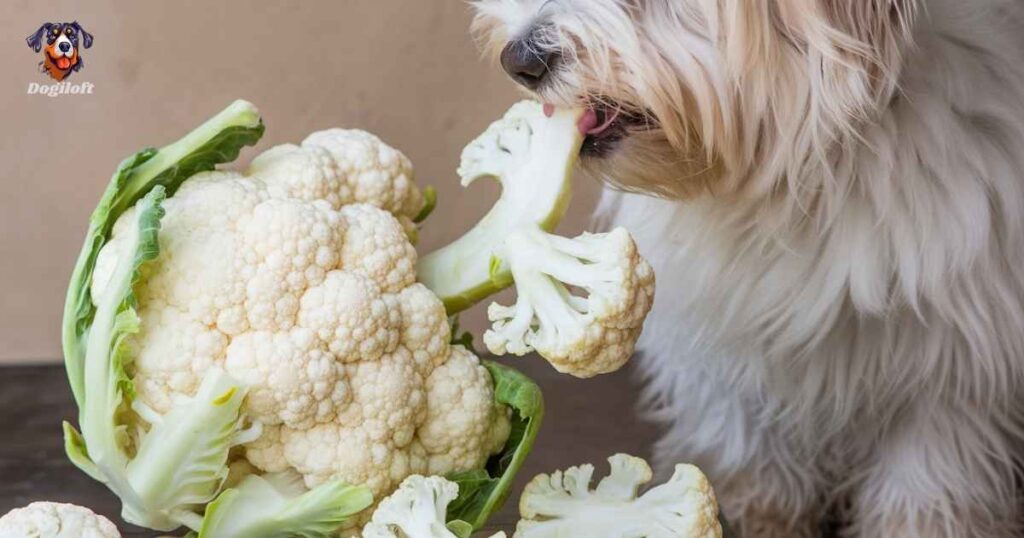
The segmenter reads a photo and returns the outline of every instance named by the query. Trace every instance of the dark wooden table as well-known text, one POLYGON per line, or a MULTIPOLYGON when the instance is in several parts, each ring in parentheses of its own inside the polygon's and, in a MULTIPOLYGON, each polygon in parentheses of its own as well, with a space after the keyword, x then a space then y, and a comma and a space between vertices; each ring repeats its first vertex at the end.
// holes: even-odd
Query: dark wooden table
MULTIPOLYGON (((117 523, 125 537, 152 537, 158 534, 127 525, 119 518, 120 502, 102 486, 74 468, 65 458, 60 424, 63 419, 73 420, 77 413, 61 366, 0 368, 0 514, 38 500, 66 502, 87 506, 117 523)), ((605 458, 618 451, 647 458, 656 433, 652 426, 637 419, 635 412, 636 388, 629 373, 625 371, 584 381, 557 374, 540 359, 526 358, 508 362, 538 382, 544 391, 547 405, 546 419, 533 453, 519 477, 515 492, 505 507, 490 523, 488 531, 512 530, 517 519, 518 494, 525 482, 535 474, 586 462, 595 463, 601 477, 606 471, 605 458)))

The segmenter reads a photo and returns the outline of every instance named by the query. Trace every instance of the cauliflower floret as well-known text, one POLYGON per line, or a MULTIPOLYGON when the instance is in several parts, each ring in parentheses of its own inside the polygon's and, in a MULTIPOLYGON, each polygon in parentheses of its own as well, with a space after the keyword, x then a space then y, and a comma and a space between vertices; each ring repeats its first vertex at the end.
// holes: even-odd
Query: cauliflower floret
MULTIPOLYGON (((406 158, 371 135, 354 131, 331 130, 311 135, 302 146, 280 145, 253 160, 248 176, 222 170, 198 174, 183 183, 173 198, 167 199, 159 237, 161 255, 146 267, 137 294, 142 330, 128 339, 134 360, 129 367, 140 413, 166 413, 195 394, 208 370, 222 369, 248 389, 243 414, 263 428, 261 436, 235 451, 261 472, 297 472, 310 488, 339 478, 350 484, 366 484, 378 498, 392 491, 406 476, 427 471, 445 473, 479 466, 502 445, 509 432, 506 412, 493 406, 494 394, 486 368, 463 350, 449 367, 450 329, 443 305, 429 290, 415 282, 416 253, 403 227, 425 204, 406 158), (440 379, 459 374, 448 392, 439 389, 440 379), (450 428, 445 439, 439 425, 450 428)), ((136 213, 129 209, 114 226, 112 239, 100 252, 92 287, 102 293, 130 227, 121 222, 136 213)))
POLYGON ((448 505, 458 497, 459 486, 439 476, 426 477, 415 475, 407 477, 392 495, 380 502, 370 521, 363 529, 363 538, 455 538, 455 534, 446 528, 446 510, 448 505))
POLYGON ((146 303, 139 314, 142 320, 141 331, 132 342, 137 351, 133 365, 135 373, 137 392, 150 407, 161 413, 167 413, 174 403, 197 390, 207 370, 217 364, 228 348, 229 339, 227 335, 196 320, 187 313, 160 300, 155 300, 146 303))
POLYGON ((409 355, 402 350, 373 362, 360 362, 345 366, 353 392, 352 403, 339 412, 339 421, 306 429, 285 429, 282 436, 285 459, 305 477, 310 488, 334 476, 349 483, 367 485, 377 496, 388 493, 396 482, 393 472, 400 478, 417 471, 408 470, 409 465, 422 464, 422 458, 410 458, 407 452, 416 432, 415 426, 423 422, 427 410, 422 378, 415 371, 409 355))
POLYGON ((413 181, 413 171, 411 163, 405 155, 384 143, 376 135, 360 130, 329 129, 311 134, 302 143, 302 147, 317 147, 325 149, 334 156, 343 179, 352 190, 352 199, 343 203, 366 203, 383 209, 411 221, 424 206, 424 197, 413 181))
POLYGON ((419 374, 425 378, 437 367, 446 361, 451 347, 449 343, 451 330, 443 303, 426 287, 417 283, 402 290, 399 300, 402 320, 401 333, 401 344, 411 353, 419 374))
POLYGON ((25 507, 12 510, 0 518, 0 538, 120 538, 120 532, 110 520, 83 507, 70 504, 47 502, 34 502, 25 507))
POLYGON ((360 272, 371 278, 386 292, 391 293, 399 291, 415 282, 416 252, 398 221, 390 214, 378 208, 363 203, 344 207, 341 212, 349 224, 341 252, 341 264, 346 270, 360 272))
POLYGON ((469 231, 450 244, 419 259, 418 279, 439 295, 450 313, 458 312, 514 283, 519 295, 514 307, 492 304, 488 312, 494 327, 483 336, 491 353, 523 355, 535 350, 559 371, 584 378, 617 370, 629 360, 651 304, 654 288, 653 270, 639 255, 630 234, 621 228, 606 234, 584 234, 572 240, 549 234, 562 218, 570 198, 572 174, 585 134, 599 122, 595 112, 545 106, 529 100, 515 105, 464 149, 458 172, 465 186, 481 178, 496 178, 502 186, 501 196, 488 213, 469 231))
POLYGON ((323 148, 315 146, 302 147, 291 144, 285 144, 271 148, 253 159, 247 172, 248 176, 261 178, 267 186, 270 195, 279 198, 291 198, 310 202, 320 200, 328 202, 334 210, 353 201, 352 188, 347 182, 343 181, 336 162, 329 152, 323 148))
POLYGON ((559 371, 579 377, 588 377, 617 370, 630 358, 654 296, 654 274, 649 265, 638 253, 633 239, 625 229, 618 228, 606 234, 584 234, 571 240, 534 229, 526 229, 510 234, 501 250, 511 269, 518 293, 517 303, 511 307, 493 304, 488 309, 489 318, 495 325, 484 334, 484 341, 491 353, 523 355, 535 350, 559 371), (584 297, 574 295, 567 285, 587 292, 584 297))
MULTIPOLYGON (((414 475, 406 478, 394 493, 380 502, 371 519, 363 529, 362 538, 455 538, 464 534, 457 534, 446 524, 447 506, 458 497, 459 486, 440 476, 425 476, 414 475)), ((468 533, 473 527, 459 520, 458 527, 468 533)), ((490 536, 490 538, 507 538, 503 531, 490 536)))
POLYGON ((256 470, 272 473, 282 472, 292 469, 284 455, 284 446, 282 442, 282 432, 285 427, 278 425, 271 425, 262 427, 261 435, 253 441, 245 445, 245 459, 254 466, 256 470))
POLYGON ((395 308, 393 296, 382 296, 376 283, 361 273, 332 271, 320 285, 308 289, 302 298, 298 315, 299 325, 316 331, 320 339, 326 342, 332 354, 341 362, 374 361, 384 354, 393 350, 398 342, 400 323, 400 309, 395 308))
POLYGON ((252 218, 242 232, 246 242, 246 267, 252 270, 246 286, 246 309, 250 328, 269 330, 291 328, 299 307, 299 299, 305 290, 322 282, 327 272, 337 267, 343 239, 344 219, 325 204, 307 203, 296 200, 284 200, 270 199, 255 207, 252 218))
POLYGON ((651 467, 642 459, 624 454, 618 454, 608 458, 611 473, 601 480, 594 490, 589 490, 594 471, 593 465, 586 464, 553 473, 538 475, 527 484, 520 499, 520 514, 524 518, 518 522, 514 537, 519 538, 555 538, 565 536, 600 536, 610 538, 630 538, 640 536, 671 538, 721 538, 722 530, 718 518, 718 506, 710 482, 696 466, 684 464, 677 465, 673 476, 665 483, 654 487, 638 497, 638 489, 652 479, 651 467))
POLYGON ((301 328, 282 333, 258 332, 246 333, 235 338, 227 349, 225 364, 227 372, 246 385, 254 388, 248 394, 247 409, 251 417, 267 425, 285 424, 291 427, 307 427, 332 420, 337 410, 350 400, 351 390, 336 359, 310 329, 301 328))
POLYGON ((491 379, 487 372, 480 367, 479 359, 462 346, 454 346, 447 362, 437 368, 427 380, 427 402, 428 416, 418 432, 418 436, 429 456, 427 474, 442 474, 456 470, 465 470, 483 466, 488 456, 499 450, 509 434, 510 422, 504 410, 496 410, 492 395, 488 389, 491 385, 491 379), (498 420, 490 419, 497 413, 498 420))
MULTIPOLYGON (((196 321, 230 335, 249 330, 245 314, 246 280, 239 277, 237 271, 252 272, 248 260, 241 258, 247 249, 240 231, 252 219, 254 210, 267 196, 261 184, 245 179, 235 172, 218 172, 200 173, 183 184, 174 196, 163 203, 167 215, 161 220, 162 232, 160 236, 161 253, 159 270, 148 270, 147 283, 138 290, 141 305, 158 300, 185 311, 196 321)), ((122 235, 115 229, 114 240, 122 235)), ((117 222, 125 221, 123 215, 117 222)))

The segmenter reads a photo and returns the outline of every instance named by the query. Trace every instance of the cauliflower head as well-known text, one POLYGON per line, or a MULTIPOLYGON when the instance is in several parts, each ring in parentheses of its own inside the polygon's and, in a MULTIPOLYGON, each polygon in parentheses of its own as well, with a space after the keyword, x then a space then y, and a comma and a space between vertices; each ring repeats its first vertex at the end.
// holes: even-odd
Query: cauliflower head
POLYGON ((722 530, 718 518, 718 506, 711 484, 703 473, 694 465, 678 464, 670 480, 639 495, 637 490, 652 479, 652 470, 643 459, 623 454, 616 454, 608 459, 611 469, 609 475, 599 481, 595 489, 590 489, 594 466, 586 464, 553 473, 539 475, 528 483, 520 499, 520 513, 522 518, 516 526, 515 538, 555 538, 565 536, 600 536, 610 538, 628 538, 640 536, 652 538, 721 538, 722 530))
POLYGON ((523 375, 453 345, 445 304, 416 278, 415 226, 433 209, 435 192, 416 188, 408 159, 367 132, 335 129, 312 134, 302 145, 280 145, 255 158, 244 173, 216 168, 235 159, 243 146, 256 144, 265 128, 253 104, 238 100, 174 143, 137 152, 120 163, 92 215, 66 296, 62 340, 69 383, 79 409, 78 428, 65 421, 65 453, 77 467, 121 498, 123 519, 162 532, 186 526, 203 538, 226 536, 327 536, 358 523, 364 508, 393 490, 408 475, 427 472, 447 475, 467 491, 451 508, 469 528, 479 528, 501 503, 531 447, 544 414, 539 388, 523 375))
POLYGON ((0 538, 120 538, 121 535, 116 527, 110 520, 78 505, 50 502, 35 502, 24 507, 15 509, 0 517, 0 538))
MULTIPOLYGON (((141 331, 128 342, 137 357, 128 369, 139 401, 162 414, 197 391, 207 371, 221 368, 249 390, 243 413, 263 426, 263 436, 242 448, 245 456, 259 471, 295 470, 311 488, 334 478, 368 486, 376 496, 387 494, 406 476, 416 473, 446 473, 479 467, 503 445, 509 429, 507 412, 495 406, 490 374, 470 352, 449 345, 450 327, 442 302, 415 279, 416 252, 406 230, 424 203, 407 158, 367 132, 336 129, 311 134, 302 145, 275 146, 254 159, 247 172, 209 171, 190 177, 164 203, 159 259, 147 267, 138 294, 141 331)), ((91 295, 101 297, 136 211, 127 210, 114 226, 111 238, 98 255, 91 295)))

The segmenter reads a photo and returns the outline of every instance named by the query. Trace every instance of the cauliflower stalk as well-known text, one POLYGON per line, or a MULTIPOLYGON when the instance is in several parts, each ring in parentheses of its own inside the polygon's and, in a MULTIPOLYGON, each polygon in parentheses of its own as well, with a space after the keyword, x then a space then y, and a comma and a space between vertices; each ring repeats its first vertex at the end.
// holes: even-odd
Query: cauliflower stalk
POLYGON ((0 538, 120 538, 121 534, 113 523, 106 518, 93 512, 87 508, 69 504, 49 502, 35 502, 24 507, 15 509, 0 517, 0 538))
POLYGON ((720 538, 722 533, 715 496, 709 481, 696 466, 684 464, 677 465, 671 479, 638 495, 638 489, 652 479, 651 468, 643 459, 618 453, 608 459, 611 470, 608 476, 600 480, 595 489, 589 489, 595 468, 588 463, 549 475, 542 473, 529 482, 520 498, 520 513, 523 519, 517 524, 514 538, 563 538, 579 536, 600 536, 610 538, 720 538))
POLYGON ((235 158, 242 146, 256 143, 264 128, 253 105, 240 100, 176 143, 159 150, 145 150, 121 164, 95 213, 68 292, 64 329, 65 364, 79 409, 79 430, 65 423, 66 453, 78 467, 119 495, 126 521, 165 532, 184 525, 203 536, 320 536, 360 523, 354 516, 412 474, 448 474, 474 480, 454 515, 478 528, 501 503, 538 429, 543 406, 536 385, 513 371, 481 361, 465 348, 449 343, 451 331, 443 302, 416 279, 415 225, 431 208, 434 196, 416 188, 408 159, 367 132, 333 129, 312 134, 300 145, 279 145, 254 158, 245 174, 214 167, 235 158), (228 468, 248 470, 230 480, 228 468), (297 478, 284 488, 282 476, 297 478))
POLYGON ((483 337, 491 353, 523 355, 535 350, 559 371, 583 378, 618 370, 629 360, 652 303, 654 291, 654 274, 627 231, 619 227, 606 234, 586 234, 570 239, 548 233, 559 223, 570 197, 572 173, 583 138, 585 117, 580 110, 546 108, 537 103, 526 101, 516 105, 465 148, 459 172, 464 186, 481 177, 496 177, 502 186, 502 195, 482 221, 455 242, 422 258, 418 267, 419 279, 439 295, 452 314, 515 282, 518 299, 513 307, 492 304, 487 313, 494 326, 483 337))
POLYGON ((367 488, 349 486, 337 480, 306 492, 301 476, 287 472, 262 476, 248 475, 235 487, 226 490, 208 506, 198 534, 198 538, 290 538, 296 536, 330 536, 351 517, 372 504, 372 496, 367 488))
POLYGON ((464 187, 484 177, 496 179, 502 186, 501 196, 492 208, 470 231, 447 246, 424 256, 417 267, 419 279, 440 297, 452 315, 511 285, 511 275, 506 267, 493 271, 490 262, 500 253, 503 240, 511 231, 525 227, 537 227, 549 231, 555 228, 564 215, 571 197, 571 171, 575 165, 583 138, 577 134, 576 124, 582 113, 569 109, 558 109, 548 118, 536 102, 524 101, 513 106, 502 119, 490 125, 486 131, 464 149, 458 172, 464 187))

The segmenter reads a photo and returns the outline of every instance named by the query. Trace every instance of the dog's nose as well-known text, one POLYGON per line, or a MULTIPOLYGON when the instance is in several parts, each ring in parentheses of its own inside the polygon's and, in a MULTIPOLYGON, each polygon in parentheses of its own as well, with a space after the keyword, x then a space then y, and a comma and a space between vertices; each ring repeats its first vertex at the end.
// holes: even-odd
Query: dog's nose
POLYGON ((61 42, 58 46, 59 50, 63 52, 67 52, 69 51, 71 47, 70 43, 66 42, 61 42))
POLYGON ((504 48, 500 57, 502 67, 515 81, 531 90, 535 90, 541 86, 550 73, 553 63, 557 58, 557 53, 539 51, 535 45, 525 38, 509 42, 504 48))

